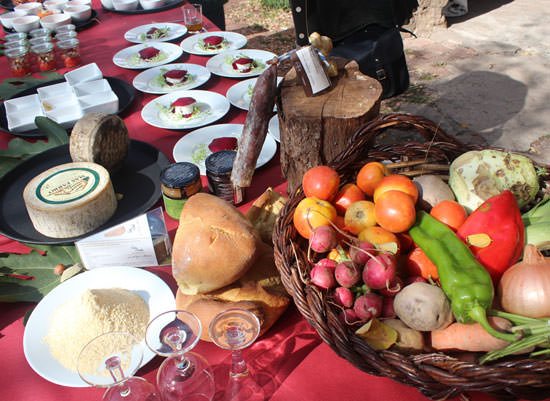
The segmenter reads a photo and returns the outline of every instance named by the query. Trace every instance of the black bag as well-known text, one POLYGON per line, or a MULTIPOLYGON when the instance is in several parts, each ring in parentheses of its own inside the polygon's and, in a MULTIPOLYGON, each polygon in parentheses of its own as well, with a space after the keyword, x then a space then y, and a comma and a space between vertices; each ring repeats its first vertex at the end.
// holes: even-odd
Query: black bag
POLYGON ((390 98, 406 91, 409 85, 409 75, 401 35, 398 27, 387 28, 377 25, 370 25, 365 29, 361 30, 334 44, 330 55, 350 59, 356 60, 362 73, 378 80, 383 87, 382 99, 390 98))

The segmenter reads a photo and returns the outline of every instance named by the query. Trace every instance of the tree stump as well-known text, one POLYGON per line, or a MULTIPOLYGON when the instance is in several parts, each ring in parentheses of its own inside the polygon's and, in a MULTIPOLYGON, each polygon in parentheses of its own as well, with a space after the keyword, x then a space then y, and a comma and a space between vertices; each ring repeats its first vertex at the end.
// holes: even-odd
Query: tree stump
POLYGON ((332 79, 333 87, 329 92, 313 97, 306 97, 303 87, 293 68, 287 73, 280 85, 280 91, 277 101, 277 111, 280 129, 280 159, 283 176, 288 180, 288 194, 296 190, 301 183, 303 174, 311 167, 326 164, 347 147, 349 139, 356 130, 379 114, 382 86, 378 81, 361 73, 356 62, 336 57, 339 75, 332 79))

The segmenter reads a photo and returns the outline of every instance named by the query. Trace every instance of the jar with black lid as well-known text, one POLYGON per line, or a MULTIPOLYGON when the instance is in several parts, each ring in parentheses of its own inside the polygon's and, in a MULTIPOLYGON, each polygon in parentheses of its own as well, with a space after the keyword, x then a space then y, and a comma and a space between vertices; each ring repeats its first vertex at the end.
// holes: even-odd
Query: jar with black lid
POLYGON ((206 158, 205 163, 206 173, 210 192, 215 195, 231 203, 234 203, 234 192, 231 180, 231 175, 233 167, 233 163, 236 156, 236 151, 232 150, 222 150, 211 154, 206 158))
POLYGON ((161 187, 165 208, 168 215, 175 219, 179 219, 183 206, 188 198, 196 193, 201 191, 202 187, 200 176, 200 170, 195 164, 187 162, 178 162, 170 165, 163 169, 160 175, 161 187))

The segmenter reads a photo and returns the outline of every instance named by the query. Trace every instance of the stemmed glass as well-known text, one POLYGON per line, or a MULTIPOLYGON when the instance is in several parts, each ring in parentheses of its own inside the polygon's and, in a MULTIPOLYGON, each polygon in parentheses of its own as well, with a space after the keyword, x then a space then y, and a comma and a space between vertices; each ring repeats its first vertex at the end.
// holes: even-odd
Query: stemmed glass
POLYGON ((209 334, 213 342, 220 347, 232 351, 232 360, 227 384, 225 388, 224 395, 225 400, 239 401, 250 400, 264 400, 265 397, 263 389, 258 384, 251 375, 242 354, 241 350, 252 344, 258 336, 260 331, 260 322, 257 316, 253 313, 247 310, 236 308, 232 308, 221 312, 216 315, 211 322, 209 328, 209 334))
POLYGON ((122 332, 109 332, 94 338, 81 350, 77 362, 77 371, 81 378, 87 383, 96 387, 108 387, 103 396, 103 401, 160 401, 155 386, 143 378, 133 376, 140 366, 143 358, 143 350, 139 340, 130 333, 122 332))
POLYGON ((158 355, 168 357, 158 369, 157 378, 157 386, 163 401, 179 401, 184 400, 209 401, 213 399, 215 388, 214 378, 210 367, 206 359, 197 353, 189 352, 199 341, 202 327, 200 321, 194 314, 181 310, 172 310, 160 314, 151 321, 146 330, 146 342, 149 348, 158 355))

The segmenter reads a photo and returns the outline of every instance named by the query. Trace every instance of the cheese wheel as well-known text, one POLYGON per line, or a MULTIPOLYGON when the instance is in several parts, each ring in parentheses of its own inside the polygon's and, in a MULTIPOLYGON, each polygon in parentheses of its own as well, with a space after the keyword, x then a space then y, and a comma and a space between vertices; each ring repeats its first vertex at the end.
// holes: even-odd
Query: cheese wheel
POLYGON ((48 169, 32 179, 25 187, 23 193, 24 202, 33 225, 38 232, 49 237, 58 238, 66 238, 78 236, 88 233, 100 226, 110 219, 115 212, 117 205, 116 196, 107 170, 98 164, 86 162, 73 162, 60 165, 48 169))
POLYGON ((122 119, 115 115, 96 112, 87 114, 77 121, 71 132, 69 147, 71 158, 73 162, 91 162, 99 164, 106 168, 111 173, 118 171, 123 165, 128 153, 130 141, 126 125, 122 119))

